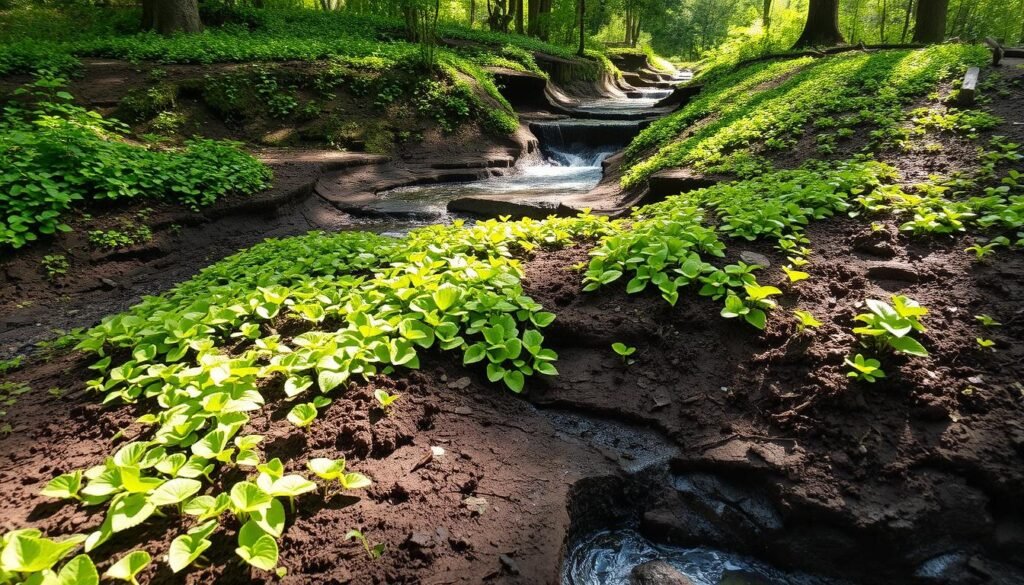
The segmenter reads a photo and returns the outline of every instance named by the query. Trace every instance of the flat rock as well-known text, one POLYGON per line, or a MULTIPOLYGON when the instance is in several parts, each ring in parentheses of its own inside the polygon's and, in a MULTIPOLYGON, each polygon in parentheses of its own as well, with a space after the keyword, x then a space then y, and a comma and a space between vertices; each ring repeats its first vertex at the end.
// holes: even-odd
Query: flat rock
POLYGON ((633 568, 630 575, 630 585, 693 585, 693 582, 685 575, 679 571, 666 561, 657 560, 644 563, 633 568))
POLYGON ((768 268, 772 265, 770 259, 766 256, 757 252, 747 251, 742 251, 739 255, 742 261, 748 264, 755 264, 760 266, 763 268, 768 268))
POLYGON ((449 382, 449 387, 455 389, 464 389, 469 387, 472 383, 470 377, 461 377, 453 381, 449 382))
POLYGON ((660 198, 675 195, 713 186, 719 183, 720 178, 697 174, 690 170, 685 169, 665 169, 652 174, 648 179, 648 187, 651 195, 660 198))
POLYGON ((527 217, 535 219, 544 219, 552 215, 564 217, 571 217, 577 215, 578 211, 564 205, 543 201, 537 202, 467 197, 453 200, 448 203, 447 208, 449 212, 460 212, 490 218, 496 218, 502 216, 511 216, 517 218, 527 217))
POLYGON ((880 262, 869 264, 867 271, 867 277, 872 280, 877 281, 892 281, 916 283, 920 280, 920 275, 913 267, 906 263, 889 261, 891 262, 880 262))

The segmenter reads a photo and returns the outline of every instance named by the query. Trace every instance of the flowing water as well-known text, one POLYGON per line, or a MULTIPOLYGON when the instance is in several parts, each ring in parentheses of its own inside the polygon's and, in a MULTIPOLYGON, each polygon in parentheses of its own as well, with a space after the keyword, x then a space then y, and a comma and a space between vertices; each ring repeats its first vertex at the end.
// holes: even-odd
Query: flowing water
POLYGON ((388 223, 391 231, 404 231, 421 225, 448 223, 456 218, 446 210, 451 200, 467 197, 485 198, 499 196, 503 199, 534 203, 543 202, 556 203, 567 194, 585 193, 594 188, 602 178, 602 163, 608 156, 625 146, 640 130, 642 123, 635 121, 572 120, 531 123, 531 128, 541 144, 540 152, 520 160, 508 175, 476 181, 404 187, 382 192, 366 209, 400 219, 388 223))
MULTIPOLYGON (((446 209, 450 201, 465 197, 497 197, 525 202, 557 202, 567 194, 584 193, 594 188, 602 178, 602 161, 623 147, 647 124, 646 120, 615 120, 601 114, 623 113, 640 117, 672 92, 664 89, 642 89, 632 98, 605 99, 578 106, 577 111, 592 112, 595 118, 578 118, 530 123, 530 127, 540 144, 540 152, 520 160, 510 174, 478 181, 404 187, 382 192, 369 209, 389 217, 375 230, 398 235, 421 225, 449 223, 457 217, 446 209)), ((695 585, 832 585, 836 582, 801 574, 783 572, 754 559, 710 548, 685 548, 654 544, 632 529, 597 531, 577 540, 570 550, 563 567, 562 585, 628 585, 630 573, 637 565, 654 560, 664 560, 689 577, 695 585)), ((623 424, 586 418, 567 413, 547 413, 566 437, 580 437, 610 452, 619 452, 626 473, 637 473, 654 465, 663 464, 675 452, 675 448, 656 437, 623 424)))
POLYGON ((837 582, 800 573, 789 573, 778 570, 752 558, 703 547, 687 548, 655 544, 631 529, 599 531, 578 539, 567 556, 563 569, 562 585, 629 585, 631 572, 634 567, 650 561, 659 560, 666 561, 690 579, 694 585, 836 585, 837 582))

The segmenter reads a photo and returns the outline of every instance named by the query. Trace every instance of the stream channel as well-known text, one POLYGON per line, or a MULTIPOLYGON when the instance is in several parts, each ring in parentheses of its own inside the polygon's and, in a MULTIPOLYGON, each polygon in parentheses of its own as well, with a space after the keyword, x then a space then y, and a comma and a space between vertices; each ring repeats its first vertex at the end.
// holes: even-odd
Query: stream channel
MULTIPOLYGON (((636 97, 603 99, 579 105, 571 118, 530 122, 529 127, 538 140, 540 149, 520 160, 510 174, 478 181, 446 183, 398 188, 382 192, 367 208, 387 219, 382 225, 369 218, 366 228, 396 236, 421 226, 473 219, 448 210, 448 203, 459 198, 497 198, 519 202, 557 204, 566 194, 585 193, 597 186, 603 175, 602 161, 628 144, 654 118, 653 106, 672 91, 663 89, 638 92, 636 97)), ((562 576, 563 585, 630 585, 633 568, 651 561, 664 561, 691 580, 692 585, 822 585, 840 582, 781 570, 753 558, 712 547, 678 547, 655 543, 638 532, 636 520, 591 523, 571 536, 566 548, 562 576)), ((630 464, 621 466, 625 476, 646 477, 653 470, 665 468, 676 447, 650 430, 614 421, 549 410, 545 414, 566 437, 603 450, 619 451, 630 464)), ((660 483, 684 480, 667 478, 660 483)))

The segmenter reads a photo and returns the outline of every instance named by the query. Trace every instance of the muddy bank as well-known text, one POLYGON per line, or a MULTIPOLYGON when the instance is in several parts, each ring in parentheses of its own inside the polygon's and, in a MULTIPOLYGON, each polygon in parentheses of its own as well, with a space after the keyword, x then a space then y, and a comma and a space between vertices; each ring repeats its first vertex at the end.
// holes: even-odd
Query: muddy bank
POLYGON ((90 326, 104 316, 126 309, 143 295, 159 293, 186 279, 213 262, 268 238, 286 237, 316 230, 370 229, 387 230, 394 220, 384 217, 376 220, 350 215, 381 191, 401 186, 459 180, 477 180, 510 172, 519 158, 536 149, 536 141, 525 128, 506 138, 477 143, 473 154, 436 149, 429 145, 403 151, 401 160, 371 154, 307 149, 258 149, 254 153, 273 169, 275 176, 273 188, 250 197, 233 197, 198 212, 159 202, 117 208, 80 210, 68 218, 73 231, 4 256, 0 263, 0 358, 31 350, 34 343, 54 337, 54 331, 90 326), (145 240, 133 246, 111 250, 99 248, 88 241, 88 232, 100 229, 132 230, 141 224, 149 230, 145 240), (43 264, 45 256, 61 255, 69 262, 67 272, 50 277, 43 264))

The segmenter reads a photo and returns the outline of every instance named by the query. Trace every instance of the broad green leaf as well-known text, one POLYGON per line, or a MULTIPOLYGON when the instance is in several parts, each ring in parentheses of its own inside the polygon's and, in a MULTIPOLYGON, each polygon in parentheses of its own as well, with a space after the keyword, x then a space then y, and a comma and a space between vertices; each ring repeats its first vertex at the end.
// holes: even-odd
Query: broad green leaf
POLYGON ((206 538, 217 528, 216 520, 211 520, 190 530, 186 534, 178 536, 172 541, 168 553, 168 563, 175 574, 190 565, 213 543, 206 538))
POLYGON ((316 484, 296 474, 290 474, 275 480, 268 491, 272 497, 294 497, 317 490, 316 489, 316 484))
POLYGON ((104 577, 136 583, 136 576, 149 565, 151 561, 151 557, 148 552, 139 550, 131 552, 123 557, 114 564, 104 573, 104 577))
POLYGON ((317 411, 316 407, 311 403, 303 403, 295 406, 291 409, 287 415, 287 420, 297 427, 301 428, 308 427, 316 419, 317 411))
POLYGON ((325 393, 329 392, 348 381, 349 375, 347 371, 340 372, 327 370, 322 370, 318 372, 318 385, 321 392, 325 393))
POLYGON ((156 506, 174 505, 183 502, 198 492, 202 487, 202 483, 195 479, 177 478, 166 482, 149 494, 149 502, 156 506))
POLYGON ((279 500, 275 498, 269 507, 253 513, 251 517, 264 531, 275 538, 281 538, 285 525, 285 511, 283 506, 279 500))
POLYGON ((518 371, 506 371, 503 375, 503 379, 506 385, 514 392, 518 393, 522 391, 525 383, 524 375, 518 371))
POLYGON ((338 478, 344 473, 345 467, 345 459, 340 459, 334 460, 326 458, 314 458, 307 461, 307 467, 315 474, 323 479, 330 481, 338 478))
POLYGON ((80 554, 69 561, 62 567, 52 585, 98 585, 99 581, 99 574, 93 562, 89 556, 85 554, 80 554))
POLYGON ((32 573, 50 569, 85 540, 84 536, 76 535, 61 541, 54 540, 43 537, 32 531, 18 531, 12 534, 5 535, 6 544, 0 552, 0 569, 9 572, 32 573))
POLYGON ((238 542, 239 546, 236 550, 236 554, 249 564, 257 568, 270 571, 276 567, 278 560, 278 546, 273 537, 263 531, 255 521, 249 521, 240 529, 238 542))
POLYGON ((264 509, 271 504, 272 497, 258 486, 245 480, 234 485, 231 490, 230 495, 231 503, 238 512, 245 513, 250 513, 264 509))
POLYGON ((372 481, 367 477, 361 474, 352 472, 354 473, 345 473, 338 478, 343 488, 347 490, 357 489, 361 489, 372 485, 372 481))
POLYGON ((81 483, 82 475, 81 471, 76 471, 58 476, 50 481, 41 491, 41 495, 54 498, 65 499, 77 498, 81 487, 81 483))
POLYGON ((154 505, 148 502, 145 494, 135 493, 120 498, 113 502, 108 512, 111 521, 110 528, 112 532, 116 533, 139 525, 151 516, 156 509, 154 505))
POLYGON ((911 337, 898 337, 889 339, 890 345, 897 351, 910 355, 921 357, 925 357, 929 355, 928 351, 924 347, 921 343, 911 337))

